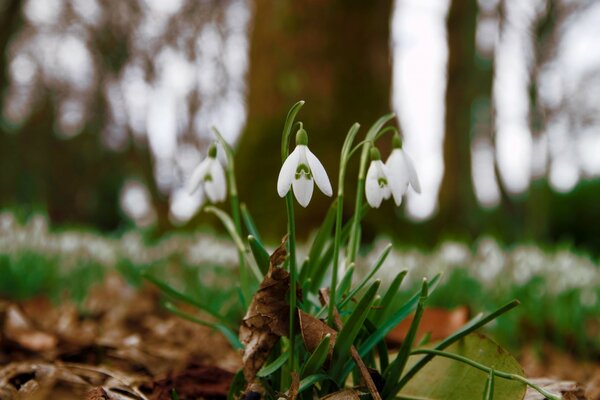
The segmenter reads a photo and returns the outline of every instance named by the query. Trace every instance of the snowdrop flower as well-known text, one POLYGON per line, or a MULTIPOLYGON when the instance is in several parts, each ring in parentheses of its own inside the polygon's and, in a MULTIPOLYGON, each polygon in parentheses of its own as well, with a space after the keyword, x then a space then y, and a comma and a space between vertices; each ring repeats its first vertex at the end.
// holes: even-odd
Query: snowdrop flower
POLYGON ((401 141, 399 136, 394 136, 393 141, 393 149, 386 162, 391 189, 396 205, 399 206, 402 201, 402 197, 407 191, 409 184, 417 193, 421 193, 421 189, 419 179, 412 160, 403 150, 401 141))
POLYGON ((392 193, 392 189, 389 183, 389 172, 387 167, 381 160, 380 152, 373 146, 370 151, 371 161, 367 173, 365 185, 365 195, 370 206, 377 209, 381 204, 382 200, 389 199, 392 193))
POLYGON ((213 203, 217 203, 225 200, 227 190, 225 173, 222 166, 216 157, 218 151, 214 143, 209 147, 208 157, 199 164, 194 171, 190 179, 188 187, 188 192, 192 194, 201 187, 202 187, 208 198, 213 203))
POLYGON ((277 190, 280 197, 284 197, 289 191, 291 187, 298 202, 302 207, 306 207, 309 203, 312 196, 315 183, 322 192, 327 196, 332 196, 332 187, 327 174, 322 164, 307 146, 308 138, 306 131, 300 127, 296 135, 296 147, 289 155, 282 165, 278 178, 277 185, 277 190))

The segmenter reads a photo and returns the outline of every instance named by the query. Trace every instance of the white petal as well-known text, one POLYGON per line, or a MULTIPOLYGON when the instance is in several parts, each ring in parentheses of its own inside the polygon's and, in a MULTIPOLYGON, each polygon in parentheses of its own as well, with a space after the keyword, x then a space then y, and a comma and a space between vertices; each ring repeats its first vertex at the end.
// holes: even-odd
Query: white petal
POLYGON ((277 190, 280 197, 284 197, 288 192, 293 181, 298 164, 299 158, 300 153, 299 146, 296 147, 284 162, 282 166, 278 177, 277 186, 277 190))
POLYGON ((188 194, 192 194, 198 190, 206 172, 210 166, 210 158, 206 158, 198 165, 192 174, 188 182, 187 188, 188 194))
POLYGON ((302 146, 306 148, 306 155, 309 167, 311 171, 313 177, 316 184, 323 193, 327 196, 332 196, 332 187, 330 181, 326 172, 322 164, 315 155, 311 152, 307 146, 302 146))
POLYGON ((390 180, 389 171, 386 165, 379 161, 378 166, 379 164, 379 169, 378 167, 380 177, 385 179, 387 181, 386 185, 380 188, 382 192, 383 198, 386 200, 390 198, 392 193, 391 191, 390 184, 390 180))
POLYGON ((299 204, 303 207, 307 207, 311 199, 313 192, 314 187, 314 183, 313 179, 308 179, 302 175, 299 179, 293 179, 293 192, 299 204))
POLYGON ((420 183, 414 164, 413 160, 411 159, 409 155, 404 152, 406 164, 408 171, 408 175, 410 184, 417 193, 421 193, 421 188, 420 183))
POLYGON ((402 201, 402 197, 405 193, 408 186, 408 173, 404 155, 401 149, 394 149, 386 162, 386 166, 388 169, 388 173, 390 188, 396 205, 399 206, 402 201))
POLYGON ((375 161, 372 161, 367 172, 366 180, 365 185, 365 194, 368 202, 371 207, 375 208, 379 207, 383 199, 383 194, 379 185, 378 181, 379 177, 378 168, 375 161))
POLYGON ((224 170, 222 166, 218 160, 214 160, 211 164, 210 169, 210 173, 212 180, 206 181, 205 186, 206 191, 209 198, 211 202, 216 203, 224 201, 226 197, 227 189, 226 179, 224 170))
POLYGON ((388 169, 388 174, 392 180, 394 180, 401 186, 408 186, 409 180, 407 164, 405 157, 405 153, 400 149, 394 149, 386 162, 386 165, 388 169))

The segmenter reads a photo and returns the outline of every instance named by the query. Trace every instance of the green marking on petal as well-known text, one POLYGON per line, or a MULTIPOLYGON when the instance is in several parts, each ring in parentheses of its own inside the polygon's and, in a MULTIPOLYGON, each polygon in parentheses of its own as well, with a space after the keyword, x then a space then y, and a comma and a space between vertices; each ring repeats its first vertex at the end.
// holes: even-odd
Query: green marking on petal
POLYGON ((213 178, 211 174, 206 174, 203 179, 205 182, 209 182, 213 181, 213 178))
POLYGON ((308 180, 312 179, 312 175, 310 169, 307 165, 302 163, 303 164, 299 164, 296 170, 295 175, 295 179, 297 180, 303 177, 308 180))
POLYGON ((388 183, 387 179, 383 178, 379 178, 378 181, 379 186, 382 188, 383 188, 383 187, 388 185, 388 183))

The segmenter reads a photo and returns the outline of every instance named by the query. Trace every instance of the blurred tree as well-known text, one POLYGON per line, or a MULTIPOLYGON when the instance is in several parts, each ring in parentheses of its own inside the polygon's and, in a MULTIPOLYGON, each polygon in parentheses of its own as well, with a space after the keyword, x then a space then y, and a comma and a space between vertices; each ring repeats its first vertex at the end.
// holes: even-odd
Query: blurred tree
MULTIPOLYGON (((245 178, 239 183, 241 196, 267 232, 284 232, 284 202, 277 197, 275 184, 281 164, 279 152, 283 122, 290 106, 302 98, 307 102, 299 116, 310 136, 309 147, 321 158, 335 188, 341 143, 353 122, 361 122, 363 134, 376 119, 390 109, 391 66, 389 48, 389 22, 392 0, 368 2, 358 0, 321 2, 315 0, 293 1, 289 0, 274 2, 266 0, 256 0, 251 41, 248 110, 248 123, 238 147, 239 157, 237 168, 245 178), (277 209, 281 215, 274 214, 277 209)), ((306 234, 325 213, 330 200, 315 191, 310 212, 297 211, 306 223, 300 225, 306 234)), ((347 193, 347 209, 351 210, 353 193, 347 193)), ((348 179, 354 179, 357 171, 351 170, 348 179)))

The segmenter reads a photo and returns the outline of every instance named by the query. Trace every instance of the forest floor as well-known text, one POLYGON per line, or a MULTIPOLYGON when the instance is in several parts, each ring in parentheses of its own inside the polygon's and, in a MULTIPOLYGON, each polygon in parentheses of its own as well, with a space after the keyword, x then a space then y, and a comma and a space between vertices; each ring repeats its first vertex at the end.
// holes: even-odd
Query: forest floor
MULTIPOLYGON (((206 328, 184 320, 166 311, 161 305, 159 292, 153 287, 131 288, 117 274, 109 274, 102 284, 93 286, 85 302, 79 307, 67 301, 57 305, 44 298, 36 298, 21 302, 0 300, 0 400, 84 399, 171 400, 172 389, 176 388, 178 399, 225 399, 235 372, 241 367, 241 357, 222 336, 206 328)), ((573 381, 579 383, 579 396, 573 393, 565 398, 576 399, 600 399, 600 364, 576 359, 568 354, 550 347, 541 349, 522 348, 520 360, 527 376, 550 378, 549 384, 556 381, 573 381)))

